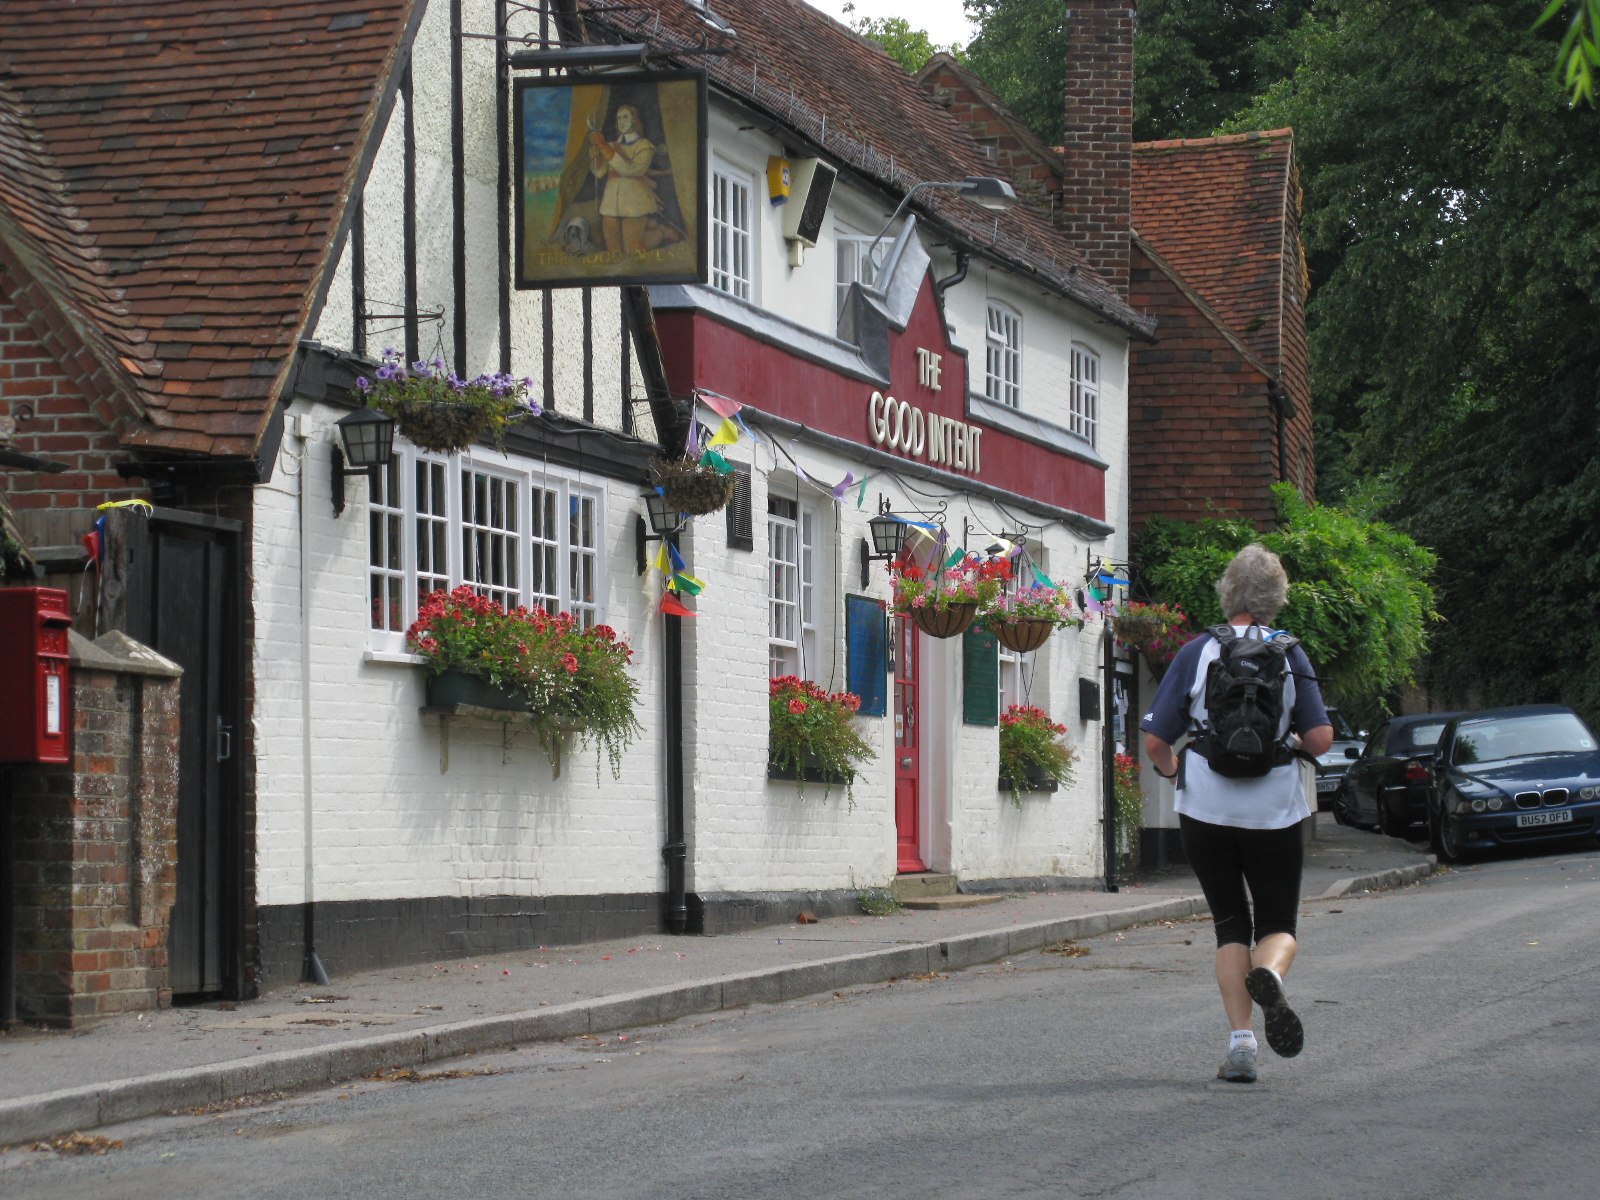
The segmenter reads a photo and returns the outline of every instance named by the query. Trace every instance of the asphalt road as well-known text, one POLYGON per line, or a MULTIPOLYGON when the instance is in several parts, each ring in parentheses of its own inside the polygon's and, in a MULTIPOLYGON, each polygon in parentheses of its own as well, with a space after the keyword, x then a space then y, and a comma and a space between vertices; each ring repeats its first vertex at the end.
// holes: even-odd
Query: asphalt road
POLYGON ((1591 1198, 1600 1192, 1600 852, 1568 852, 1467 866, 1403 891, 1305 905, 1302 956, 1289 985, 1307 1028, 1307 1052, 1293 1061, 1263 1053, 1262 1081, 1253 1087, 1213 1081, 1227 1038, 1211 975, 1209 926, 1188 921, 1095 938, 1083 958, 1034 953, 1005 964, 656 1028, 463 1060, 460 1069, 498 1074, 417 1082, 371 1082, 224 1113, 155 1119, 97 1131, 127 1144, 99 1157, 16 1150, 0 1156, 0 1196, 171 1200, 172 1196, 279 1200, 412 1197, 710 1200, 1061 1197, 1477 1198, 1591 1198))

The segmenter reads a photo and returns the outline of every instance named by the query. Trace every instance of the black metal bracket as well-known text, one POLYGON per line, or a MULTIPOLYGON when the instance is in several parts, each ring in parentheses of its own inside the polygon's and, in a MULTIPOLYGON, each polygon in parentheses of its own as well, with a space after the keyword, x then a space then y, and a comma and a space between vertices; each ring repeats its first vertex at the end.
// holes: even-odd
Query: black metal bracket
POLYGON ((336 517, 342 516, 346 504, 345 479, 350 476, 366 476, 371 484, 373 473, 378 467, 364 468, 346 468, 342 449, 336 445, 333 449, 333 464, 331 482, 331 495, 333 512, 336 517))

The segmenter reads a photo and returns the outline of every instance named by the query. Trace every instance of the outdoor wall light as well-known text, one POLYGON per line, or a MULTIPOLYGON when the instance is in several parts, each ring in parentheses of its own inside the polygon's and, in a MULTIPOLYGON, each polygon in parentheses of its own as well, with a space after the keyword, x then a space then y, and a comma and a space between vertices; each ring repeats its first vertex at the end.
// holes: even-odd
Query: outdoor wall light
POLYGON ((871 548, 877 552, 870 554, 867 539, 860 539, 860 585, 863 590, 870 586, 870 563, 875 560, 895 560, 905 551, 911 525, 903 518, 886 511, 870 519, 868 523, 872 541, 871 548))
POLYGON ((652 491, 645 494, 646 508, 648 516, 648 532, 645 517, 636 515, 636 553, 638 574, 643 575, 646 569, 646 546, 649 542, 670 539, 682 530, 688 519, 688 514, 673 509, 659 492, 652 491))
POLYGON ((342 515, 345 505, 345 478, 354 475, 370 475, 374 469, 388 465, 393 455, 393 440, 396 422, 391 416, 363 407, 336 422, 342 446, 335 446, 332 476, 332 502, 335 516, 342 515))

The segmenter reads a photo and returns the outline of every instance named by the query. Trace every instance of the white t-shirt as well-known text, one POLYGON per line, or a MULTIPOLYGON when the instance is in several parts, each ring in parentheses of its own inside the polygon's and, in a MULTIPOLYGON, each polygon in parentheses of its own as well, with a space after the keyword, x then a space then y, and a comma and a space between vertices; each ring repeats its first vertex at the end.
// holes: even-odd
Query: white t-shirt
MULTIPOLYGON (((1310 815, 1299 759, 1273 768, 1262 778, 1229 778, 1214 773, 1203 756, 1185 748, 1180 776, 1184 786, 1176 791, 1176 811, 1203 822, 1249 829, 1279 829, 1296 824, 1310 815)), ((1206 637, 1202 641, 1191 672, 1188 663, 1175 658, 1171 671, 1185 671, 1188 690, 1184 697, 1191 727, 1203 724, 1208 717, 1204 693, 1208 668, 1221 652, 1215 639, 1206 637)), ((1280 737, 1288 732, 1297 697, 1296 675, 1290 674, 1284 685, 1280 737)), ((1233 626, 1236 635, 1270 638, 1276 631, 1260 626, 1233 626)), ((1181 678, 1176 686, 1186 686, 1181 678)))

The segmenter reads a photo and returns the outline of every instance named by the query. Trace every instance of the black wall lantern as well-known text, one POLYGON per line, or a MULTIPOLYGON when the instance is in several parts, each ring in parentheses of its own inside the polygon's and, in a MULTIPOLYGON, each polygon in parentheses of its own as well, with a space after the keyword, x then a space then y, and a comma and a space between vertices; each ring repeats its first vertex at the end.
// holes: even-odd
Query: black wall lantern
POLYGON ((655 491, 645 493, 646 508, 648 515, 648 533, 645 518, 636 515, 636 553, 638 575, 644 575, 646 568, 646 546, 648 542, 674 538, 686 524, 689 515, 669 506, 663 495, 655 491))
POLYGON ((872 542, 871 553, 866 539, 860 540, 860 587, 865 590, 870 584, 870 562, 875 561, 891 561, 899 557, 905 550, 911 526, 905 519, 885 510, 868 521, 872 542))
POLYGON ((386 414, 364 407, 336 422, 342 446, 335 446, 332 476, 332 500, 334 515, 341 516, 345 506, 345 478, 352 475, 370 475, 373 470, 388 465, 392 457, 395 420, 386 414))

